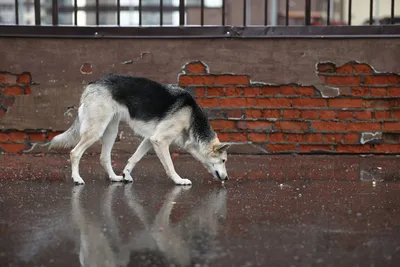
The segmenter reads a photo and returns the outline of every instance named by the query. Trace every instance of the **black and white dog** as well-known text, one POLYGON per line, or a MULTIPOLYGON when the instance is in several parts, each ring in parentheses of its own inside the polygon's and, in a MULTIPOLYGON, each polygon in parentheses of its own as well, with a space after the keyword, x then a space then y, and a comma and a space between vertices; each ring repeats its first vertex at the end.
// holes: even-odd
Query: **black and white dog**
POLYGON ((50 143, 50 148, 65 148, 74 147, 71 152, 72 177, 75 184, 85 184, 79 173, 79 163, 84 151, 101 138, 102 148, 100 159, 102 165, 106 170, 111 181, 132 181, 131 172, 134 167, 149 150, 153 147, 167 174, 177 185, 190 185, 191 181, 180 177, 175 171, 168 147, 173 143, 183 148, 204 165, 214 178, 223 181, 228 179, 225 163, 227 159, 228 143, 221 143, 211 127, 206 115, 190 93, 177 86, 162 84, 145 78, 122 75, 108 74, 88 85, 81 96, 77 117, 71 127, 65 132, 55 137, 50 143), (124 168, 122 176, 116 175, 112 168, 111 161, 111 151, 117 135, 120 121, 126 122, 143 140, 124 168))

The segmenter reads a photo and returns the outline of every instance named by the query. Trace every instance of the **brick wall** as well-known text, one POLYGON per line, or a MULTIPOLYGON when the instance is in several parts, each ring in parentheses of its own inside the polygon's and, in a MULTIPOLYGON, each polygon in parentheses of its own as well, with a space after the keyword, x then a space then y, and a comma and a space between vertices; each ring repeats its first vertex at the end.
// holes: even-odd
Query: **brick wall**
POLYGON ((336 94, 330 97, 324 96, 319 89, 312 85, 288 84, 269 84, 252 82, 249 76, 245 74, 210 73, 207 66, 201 62, 196 61, 187 64, 179 76, 179 85, 185 87, 195 95, 197 100, 208 113, 213 127, 217 131, 221 140, 240 143, 253 143, 270 153, 400 153, 400 75, 392 73, 379 73, 366 63, 350 62, 338 67, 330 61, 317 64, 315 72, 321 79, 320 87, 330 87, 336 94))
MULTIPOLYGON (((211 73, 207 65, 199 61, 194 61, 185 65, 178 77, 178 83, 195 95, 196 99, 208 114, 213 126, 221 140, 243 144, 252 144, 261 153, 400 153, 400 75, 393 73, 379 73, 367 64, 352 61, 338 67, 333 62, 321 62, 316 65, 315 73, 320 79, 320 84, 309 85, 291 84, 270 84, 259 82, 252 82, 248 74, 211 73)), ((30 97, 32 82, 31 75, 26 72, 19 74, 3 72, 0 75, 0 120, 12 108, 17 97, 30 97)), ((48 129, 30 129, 22 130, 6 129, 0 131, 0 148, 2 152, 15 153, 27 149, 34 143, 45 143, 59 133, 48 129)))

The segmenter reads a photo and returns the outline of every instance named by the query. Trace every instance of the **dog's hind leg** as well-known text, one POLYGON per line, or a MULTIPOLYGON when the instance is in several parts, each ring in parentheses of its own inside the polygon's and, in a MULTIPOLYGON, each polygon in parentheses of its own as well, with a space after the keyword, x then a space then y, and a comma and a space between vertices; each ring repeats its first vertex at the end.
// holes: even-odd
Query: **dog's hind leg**
POLYGON ((150 149, 152 146, 150 141, 149 138, 145 138, 140 144, 135 152, 128 161, 128 162, 123 171, 123 176, 125 181, 130 182, 134 181, 133 180, 130 174, 134 167, 144 156, 150 149))
POLYGON ((115 142, 118 132, 119 119, 115 116, 110 122, 105 130, 103 135, 101 139, 103 144, 102 143, 102 148, 101 152, 100 159, 101 164, 106 171, 108 175, 110 180, 114 182, 122 181, 124 177, 120 176, 117 176, 113 170, 111 163, 111 154, 112 148, 115 142))

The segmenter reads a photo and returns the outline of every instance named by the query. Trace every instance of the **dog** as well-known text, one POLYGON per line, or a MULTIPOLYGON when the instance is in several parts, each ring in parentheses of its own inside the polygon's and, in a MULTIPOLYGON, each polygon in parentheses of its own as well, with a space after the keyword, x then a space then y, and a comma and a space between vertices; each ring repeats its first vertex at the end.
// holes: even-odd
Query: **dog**
POLYGON ((188 179, 181 178, 175 170, 169 151, 170 144, 174 144, 182 148, 203 164, 216 180, 224 181, 228 179, 226 167, 228 143, 220 142, 215 131, 211 127, 207 115, 189 92, 178 86, 159 83, 148 78, 114 74, 107 74, 99 79, 87 85, 81 96, 77 117, 68 130, 52 139, 49 143, 49 149, 64 148, 73 148, 70 153, 72 176, 73 182, 79 186, 85 183, 79 173, 79 163, 84 151, 100 139, 102 143, 100 159, 101 164, 107 173, 111 181, 116 182, 122 181, 133 182, 131 172, 136 165, 152 147, 163 166, 168 177, 177 185, 189 185, 193 183, 188 179), (126 122, 135 133, 143 138, 135 153, 129 159, 121 176, 115 174, 111 164, 111 153, 118 131, 120 121, 126 122))

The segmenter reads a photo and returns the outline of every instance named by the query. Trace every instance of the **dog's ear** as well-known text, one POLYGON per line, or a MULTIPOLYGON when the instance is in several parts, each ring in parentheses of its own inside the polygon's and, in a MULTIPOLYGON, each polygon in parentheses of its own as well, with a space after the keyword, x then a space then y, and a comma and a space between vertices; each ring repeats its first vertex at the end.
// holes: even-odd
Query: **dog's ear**
POLYGON ((217 145, 215 149, 215 151, 221 153, 227 150, 231 145, 227 143, 221 143, 217 145))

